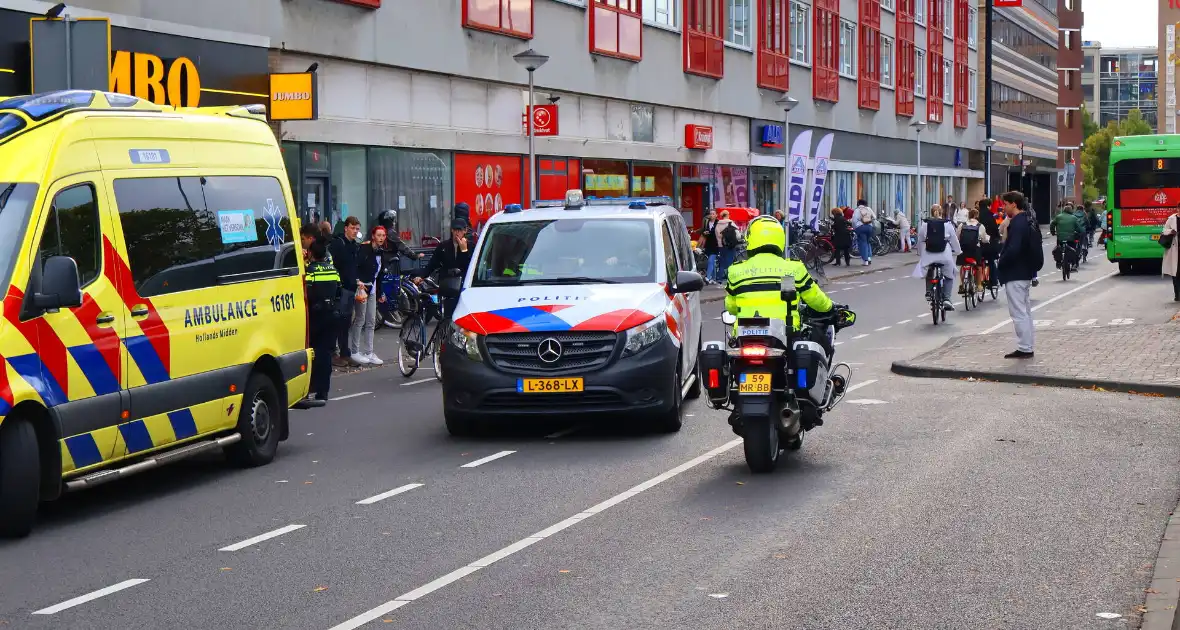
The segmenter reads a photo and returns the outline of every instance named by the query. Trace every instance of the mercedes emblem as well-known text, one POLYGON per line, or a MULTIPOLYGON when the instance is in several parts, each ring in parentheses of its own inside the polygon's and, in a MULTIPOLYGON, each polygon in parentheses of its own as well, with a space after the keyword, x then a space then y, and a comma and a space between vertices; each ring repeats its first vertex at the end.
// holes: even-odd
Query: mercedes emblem
POLYGON ((538 344, 537 354, 541 361, 551 364, 557 362, 561 358, 563 350, 562 346, 559 341, 553 338, 546 338, 538 344))

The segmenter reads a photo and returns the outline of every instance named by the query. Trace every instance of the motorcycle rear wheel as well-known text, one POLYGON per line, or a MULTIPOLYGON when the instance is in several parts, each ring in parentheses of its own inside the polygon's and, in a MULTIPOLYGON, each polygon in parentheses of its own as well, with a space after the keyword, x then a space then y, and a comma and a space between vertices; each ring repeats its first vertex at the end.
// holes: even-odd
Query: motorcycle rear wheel
POLYGON ((754 474, 761 474, 773 472, 776 467, 779 458, 780 448, 778 429, 772 419, 768 418, 754 420, 744 419, 743 426, 743 443, 746 461, 749 468, 754 474))

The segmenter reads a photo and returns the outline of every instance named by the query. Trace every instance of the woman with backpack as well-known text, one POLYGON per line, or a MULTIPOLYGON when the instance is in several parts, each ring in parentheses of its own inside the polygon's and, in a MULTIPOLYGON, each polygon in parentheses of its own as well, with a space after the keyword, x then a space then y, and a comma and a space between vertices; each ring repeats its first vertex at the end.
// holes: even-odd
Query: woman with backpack
MULTIPOLYGON (((957 260, 957 264, 961 266, 969 264, 968 259, 977 269, 976 279, 978 285, 973 289, 977 292, 982 292, 985 278, 989 272, 984 253, 990 242, 990 236, 979 220, 979 208, 969 208, 966 221, 957 227, 956 234, 962 251, 957 260)), ((960 293, 966 295, 970 287, 960 287, 960 293)))
MULTIPOLYGON (((942 276, 947 281, 943 284, 944 292, 942 296, 944 309, 953 312, 954 308, 951 298, 954 293, 954 287, 956 272, 955 262, 958 255, 962 253, 956 232, 951 222, 945 219, 943 209, 938 203, 930 207, 930 216, 919 225, 917 247, 920 258, 912 276, 924 279, 930 266, 936 264, 942 265, 942 276)), ((937 299, 936 295, 930 298, 937 299)))
POLYGON ((872 248, 870 240, 875 231, 876 215, 872 208, 868 206, 866 200, 860 198, 853 217, 853 222, 858 244, 858 254, 862 259, 862 266, 869 266, 872 262, 872 248))
POLYGON ((720 279, 727 278, 728 267, 733 263, 737 248, 739 244, 739 239, 736 224, 732 221, 728 210, 723 210, 712 232, 719 243, 721 259, 718 274, 720 279))
POLYGON ((719 243, 714 230, 717 223, 717 216, 715 210, 709 210, 704 220, 699 237, 701 241, 701 248, 707 259, 707 264, 705 276, 705 282, 715 284, 719 282, 717 273, 718 269, 718 258, 720 251, 719 243))

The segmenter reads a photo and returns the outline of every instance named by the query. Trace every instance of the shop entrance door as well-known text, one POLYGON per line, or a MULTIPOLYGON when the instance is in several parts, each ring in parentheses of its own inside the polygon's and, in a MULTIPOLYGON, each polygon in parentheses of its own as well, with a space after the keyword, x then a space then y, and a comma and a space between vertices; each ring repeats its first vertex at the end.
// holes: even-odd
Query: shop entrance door
POLYGON ((327 197, 328 183, 326 178, 309 177, 305 179, 303 190, 304 197, 301 201, 301 212, 303 221, 310 221, 317 225, 322 221, 327 220, 332 224, 334 231, 339 217, 332 217, 327 197))
POLYGON ((683 212, 690 212, 692 219, 688 230, 693 231, 700 229, 703 225, 703 219, 708 210, 708 188, 709 184, 703 183, 683 182, 681 186, 681 203, 683 212))

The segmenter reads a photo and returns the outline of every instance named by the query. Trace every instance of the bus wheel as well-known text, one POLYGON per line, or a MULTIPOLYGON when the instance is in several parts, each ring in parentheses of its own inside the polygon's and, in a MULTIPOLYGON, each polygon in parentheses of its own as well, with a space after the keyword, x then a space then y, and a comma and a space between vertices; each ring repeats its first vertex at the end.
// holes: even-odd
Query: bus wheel
POLYGON ((1133 263, 1129 261, 1119 261, 1118 266, 1120 274, 1125 275, 1130 275, 1133 270, 1133 263))

